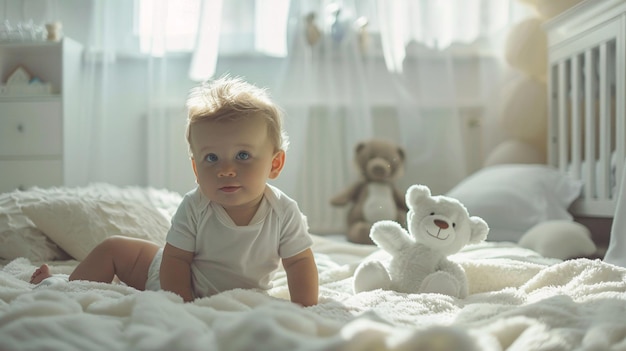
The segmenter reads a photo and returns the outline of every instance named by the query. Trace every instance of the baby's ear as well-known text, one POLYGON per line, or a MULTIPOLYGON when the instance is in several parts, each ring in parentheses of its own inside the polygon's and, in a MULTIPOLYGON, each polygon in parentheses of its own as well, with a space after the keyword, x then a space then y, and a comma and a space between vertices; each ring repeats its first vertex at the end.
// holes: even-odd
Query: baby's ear
POLYGON ((279 175, 283 168, 285 163, 286 154, 285 154, 284 150, 279 150, 273 157, 272 162, 272 166, 269 174, 269 178, 271 179, 275 179, 279 175))
POLYGON ((192 156, 190 159, 193 171, 196 178, 197 181, 198 175, 195 160, 192 156))

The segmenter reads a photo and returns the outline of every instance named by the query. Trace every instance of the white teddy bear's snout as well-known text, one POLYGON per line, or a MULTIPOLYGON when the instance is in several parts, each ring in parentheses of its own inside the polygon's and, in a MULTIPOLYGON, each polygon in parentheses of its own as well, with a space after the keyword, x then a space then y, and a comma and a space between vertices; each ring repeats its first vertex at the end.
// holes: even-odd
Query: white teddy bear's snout
POLYGON ((425 218, 422 222, 424 233, 430 237, 440 241, 445 241, 452 238, 453 240, 455 231, 454 227, 452 223, 448 218, 440 216, 430 216, 425 218))

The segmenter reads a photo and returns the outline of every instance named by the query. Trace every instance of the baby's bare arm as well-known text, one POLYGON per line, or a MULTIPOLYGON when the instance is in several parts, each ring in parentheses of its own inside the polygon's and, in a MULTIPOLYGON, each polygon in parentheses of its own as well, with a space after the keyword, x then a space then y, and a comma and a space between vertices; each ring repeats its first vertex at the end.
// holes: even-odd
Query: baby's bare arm
POLYGON ((167 243, 164 248, 162 261, 160 271, 160 283, 162 289, 173 292, 182 297, 185 302, 193 301, 193 298, 191 282, 191 270, 190 266, 193 259, 193 252, 183 250, 175 247, 167 243))
POLYGON ((282 260, 283 265, 286 271, 289 290, 292 302, 300 304, 304 306, 311 306, 318 303, 319 284, 317 267, 311 250, 308 249, 296 255, 282 260))

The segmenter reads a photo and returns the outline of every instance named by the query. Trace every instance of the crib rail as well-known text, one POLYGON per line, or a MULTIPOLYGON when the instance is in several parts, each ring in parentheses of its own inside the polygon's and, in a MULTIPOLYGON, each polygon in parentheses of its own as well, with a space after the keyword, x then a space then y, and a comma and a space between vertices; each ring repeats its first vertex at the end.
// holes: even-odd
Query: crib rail
POLYGON ((570 37, 553 35, 549 55, 548 92, 549 90, 548 163, 578 179, 582 179, 584 185, 581 197, 571 206, 571 212, 576 215, 612 217, 615 210, 615 197, 624 162, 626 145, 625 104, 625 93, 626 14, 607 18, 586 28, 578 28, 578 33, 570 37))

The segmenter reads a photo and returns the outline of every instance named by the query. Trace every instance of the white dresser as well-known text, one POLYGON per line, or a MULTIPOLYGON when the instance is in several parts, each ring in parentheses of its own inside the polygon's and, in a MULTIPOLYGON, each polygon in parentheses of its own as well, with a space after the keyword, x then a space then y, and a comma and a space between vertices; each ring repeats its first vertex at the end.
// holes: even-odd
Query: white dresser
POLYGON ((82 46, 68 37, 59 42, 30 42, 16 43, 8 42, 0 43, 0 67, 2 90, 0 94, 0 193, 35 186, 45 187, 63 185, 67 182, 67 151, 72 139, 72 128, 79 120, 79 96, 82 46), (18 88, 11 91, 8 81, 18 66, 23 66, 30 76, 37 77, 41 82, 50 84, 51 93, 40 93, 33 91, 20 92, 18 88))

